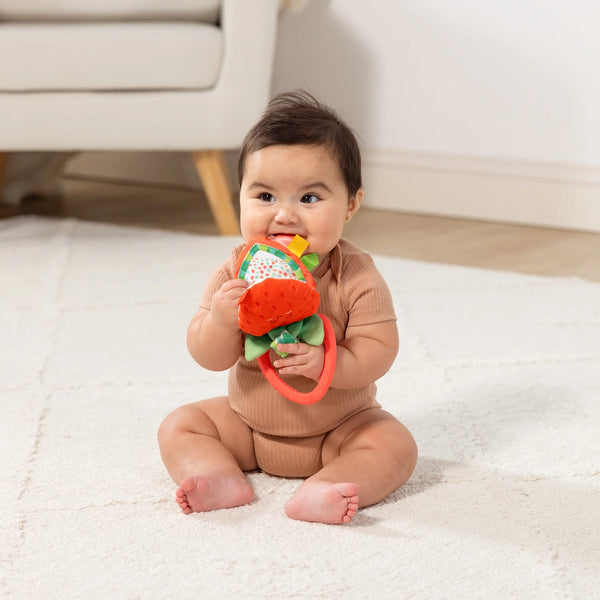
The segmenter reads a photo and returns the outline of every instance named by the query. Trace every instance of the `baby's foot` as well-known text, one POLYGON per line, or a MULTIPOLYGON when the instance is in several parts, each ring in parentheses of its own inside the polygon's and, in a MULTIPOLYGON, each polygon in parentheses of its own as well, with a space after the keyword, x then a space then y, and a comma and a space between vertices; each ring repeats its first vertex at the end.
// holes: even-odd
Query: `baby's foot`
POLYGON ((185 478, 176 491, 176 500, 184 514, 209 511, 224 508, 229 508, 242 505, 250 502, 254 496, 252 488, 244 478, 237 475, 226 475, 213 474, 206 476, 198 476, 185 478))
POLYGON ((334 483, 320 480, 314 481, 309 480, 302 485, 293 498, 288 501, 285 506, 286 515, 292 519, 333 524, 349 523, 357 512, 359 502, 358 493, 359 486, 354 483, 334 483))

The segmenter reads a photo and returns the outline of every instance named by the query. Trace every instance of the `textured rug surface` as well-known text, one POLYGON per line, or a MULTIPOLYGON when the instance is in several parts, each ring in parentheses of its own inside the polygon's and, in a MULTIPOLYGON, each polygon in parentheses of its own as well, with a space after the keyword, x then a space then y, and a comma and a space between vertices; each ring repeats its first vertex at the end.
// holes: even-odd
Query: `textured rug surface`
POLYGON ((394 295, 402 348, 392 369, 379 383, 379 401, 410 428, 420 448, 420 461, 410 482, 382 503, 360 511, 349 526, 310 524, 287 520, 282 507, 300 482, 257 473, 249 474, 257 499, 245 507, 184 517, 173 500, 175 487, 162 467, 155 439, 157 425, 170 410, 184 403, 224 393, 226 375, 203 371, 187 354, 184 335, 208 275, 228 254, 235 240, 31 217, 0 220, 0 596, 28 599, 121 598, 267 599, 452 598, 600 598, 600 285, 576 279, 546 278, 375 257, 394 295))

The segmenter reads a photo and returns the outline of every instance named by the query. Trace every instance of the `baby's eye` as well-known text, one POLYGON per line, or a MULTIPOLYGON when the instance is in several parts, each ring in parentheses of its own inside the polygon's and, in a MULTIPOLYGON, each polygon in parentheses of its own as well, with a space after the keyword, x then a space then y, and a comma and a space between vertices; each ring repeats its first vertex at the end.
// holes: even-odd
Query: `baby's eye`
POLYGON ((314 194, 306 194, 302 197, 301 202, 304 203, 310 204, 318 202, 320 198, 314 194))
POLYGON ((274 196, 272 194, 264 192, 264 193, 259 194, 259 196, 258 196, 262 201, 267 202, 274 202, 275 200, 274 196))

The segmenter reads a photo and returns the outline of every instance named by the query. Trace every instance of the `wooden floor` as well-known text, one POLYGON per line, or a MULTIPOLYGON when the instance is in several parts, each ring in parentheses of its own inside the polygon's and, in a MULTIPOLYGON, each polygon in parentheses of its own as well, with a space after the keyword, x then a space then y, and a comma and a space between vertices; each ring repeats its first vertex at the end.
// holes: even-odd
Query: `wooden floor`
MULTIPOLYGON (((364 208, 347 227, 346 237, 370 252, 420 260, 551 276, 576 276, 600 282, 600 234, 512 225, 381 211, 364 208)), ((187 190, 149 187, 111 182, 63 178, 63 198, 30 198, 19 208, 0 206, 0 219, 20 214, 37 214, 58 217, 72 217, 80 219, 209 235, 218 233, 202 193, 187 190)))

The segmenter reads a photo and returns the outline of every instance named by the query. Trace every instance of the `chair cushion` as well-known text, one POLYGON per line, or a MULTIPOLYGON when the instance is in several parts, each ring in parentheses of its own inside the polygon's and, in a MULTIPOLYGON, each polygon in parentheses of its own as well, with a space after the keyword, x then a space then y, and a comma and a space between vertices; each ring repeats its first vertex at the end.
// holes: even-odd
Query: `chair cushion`
POLYGON ((203 89, 215 86, 222 60, 223 46, 222 30, 216 26, 202 23, 103 23, 53 24, 15 23, 0 25, 0 91, 83 90, 203 89))
POLYGON ((58 0, 0 0, 0 21, 26 20, 31 21, 63 21, 134 20, 191 20, 215 23, 218 19, 221 0, 58 0))

